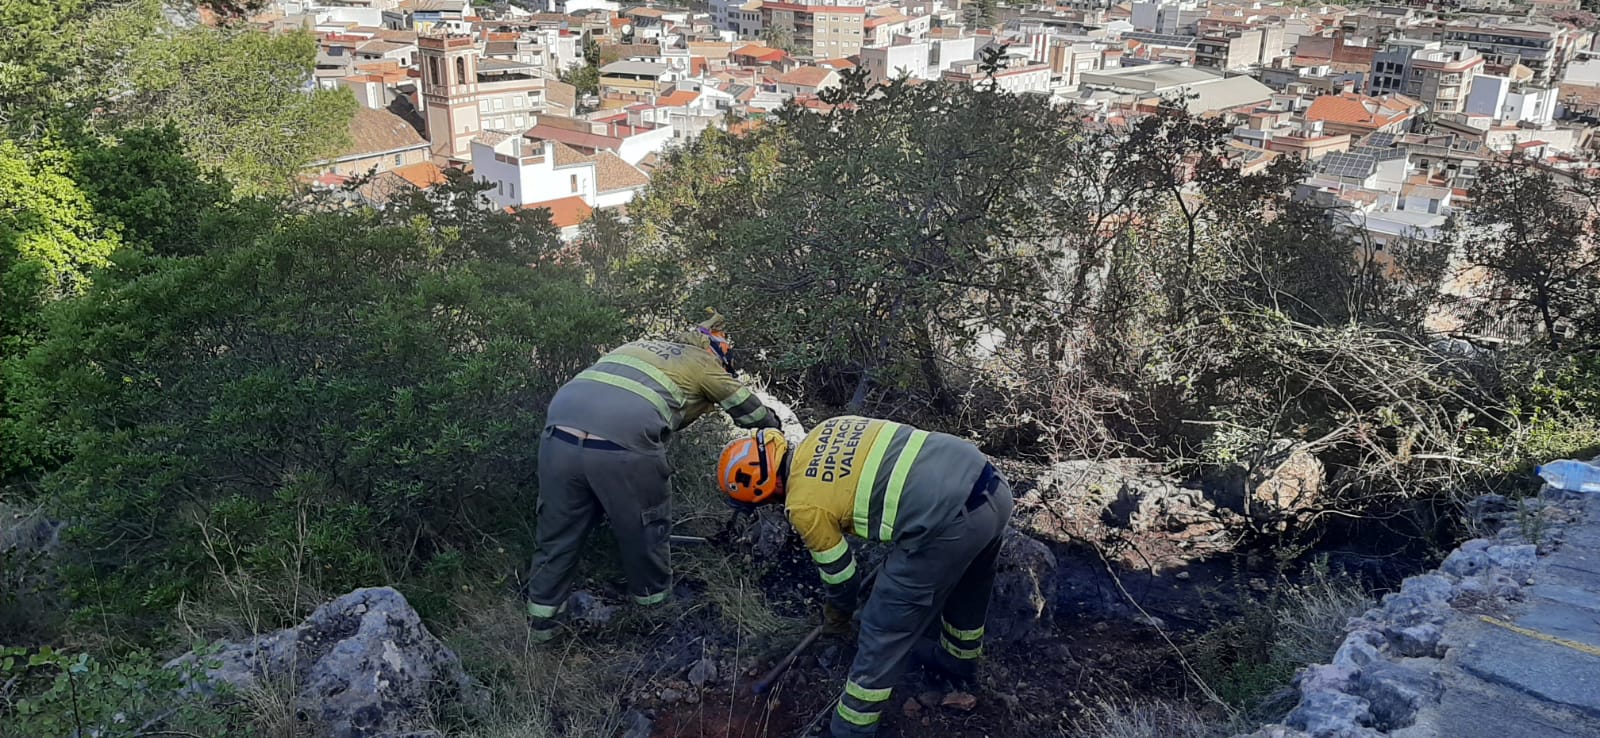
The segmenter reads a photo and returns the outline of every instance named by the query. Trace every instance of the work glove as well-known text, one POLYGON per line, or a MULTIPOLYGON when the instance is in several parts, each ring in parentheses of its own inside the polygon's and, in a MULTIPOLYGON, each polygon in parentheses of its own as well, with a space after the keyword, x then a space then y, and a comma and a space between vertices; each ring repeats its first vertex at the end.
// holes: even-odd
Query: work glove
POLYGON ((844 635, 850 633, 852 629, 852 613, 836 606, 831 603, 826 603, 823 607, 823 635, 844 635))

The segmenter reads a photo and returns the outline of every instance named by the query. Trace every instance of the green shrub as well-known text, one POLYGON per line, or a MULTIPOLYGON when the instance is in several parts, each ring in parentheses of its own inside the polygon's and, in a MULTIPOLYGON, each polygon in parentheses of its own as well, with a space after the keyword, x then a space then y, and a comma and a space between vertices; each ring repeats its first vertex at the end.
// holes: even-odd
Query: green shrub
POLYGON ((15 738, 47 736, 92 735, 102 738, 131 738, 154 735, 240 735, 247 727, 238 712, 214 709, 195 696, 185 696, 180 688, 195 674, 163 669, 161 662, 148 652, 134 652, 114 661, 104 661, 85 653, 69 654, 46 647, 35 651, 19 648, 0 648, 0 737, 15 738))
POLYGON ((1246 716, 1260 709, 1267 696, 1288 686, 1296 671, 1309 665, 1328 662, 1343 639, 1348 620, 1363 613, 1372 603, 1358 581, 1329 571, 1324 560, 1318 560, 1296 584, 1285 578, 1263 592, 1252 592, 1257 587, 1241 587, 1235 615, 1223 619, 1190 647, 1197 671, 1222 700, 1246 716))
MULTIPOLYGON (((336 592, 381 582, 405 584, 435 558, 525 532, 532 517, 532 463, 544 405, 555 388, 623 335, 623 320, 573 270, 554 262, 559 243, 548 220, 493 211, 464 180, 386 210, 285 213, 233 247, 193 256, 154 257, 124 252, 87 294, 52 311, 47 338, 11 370, 27 379, 19 412, 64 463, 41 483, 51 513, 72 522, 67 587, 80 612, 97 625, 139 625, 122 617, 162 614, 183 600, 224 590, 277 593, 266 602, 288 602, 287 589, 336 592)), ((298 614, 293 606, 260 613, 251 624, 279 624, 298 614)))

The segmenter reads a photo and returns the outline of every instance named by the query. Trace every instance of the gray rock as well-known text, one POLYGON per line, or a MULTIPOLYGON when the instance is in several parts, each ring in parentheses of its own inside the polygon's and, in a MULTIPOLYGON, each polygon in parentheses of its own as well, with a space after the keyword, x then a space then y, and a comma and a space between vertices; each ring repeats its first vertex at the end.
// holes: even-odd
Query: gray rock
POLYGON ((1243 737, 1244 738, 1311 738, 1308 733, 1279 725, 1270 726, 1264 727, 1255 732, 1243 737))
POLYGON ((1315 738, 1370 738, 1378 734, 1369 728, 1373 718, 1366 700, 1352 695, 1336 692, 1316 692, 1304 696, 1299 704, 1289 714, 1284 721, 1287 726, 1305 731, 1315 738))
POLYGON ((1388 637, 1391 649, 1395 654, 1405 657, 1441 657, 1440 646, 1443 630, 1440 624, 1432 623, 1422 623, 1414 626, 1386 630, 1384 634, 1388 637))
POLYGON ((686 679, 695 687, 701 687, 710 682, 714 682, 717 677, 717 668, 715 662, 710 659, 701 659, 687 672, 686 679))
MULTIPOLYGON (((1477 575, 1490 565, 1490 561, 1487 555, 1481 550, 1470 550, 1464 545, 1456 551, 1450 554, 1441 565, 1441 569, 1446 573, 1460 577, 1468 577, 1477 575)), ((1481 541, 1470 541, 1467 543, 1477 543, 1481 541)), ((1487 540, 1480 543, 1487 544, 1487 540)))
POLYGON ((1348 635, 1335 654, 1332 660, 1332 665, 1346 668, 1353 671, 1381 658, 1377 648, 1378 644, 1373 642, 1375 637, 1381 642, 1382 636, 1370 631, 1358 631, 1348 635))
POLYGON ((60 547, 61 522, 52 520, 38 509, 20 508, 0 503, 0 604, 6 604, 8 624, 17 629, 5 635, 17 636, 35 628, 47 630, 62 611, 63 588, 57 574, 56 557, 60 547))
POLYGON ((1054 542, 1084 542, 1110 552, 1116 562, 1144 570, 1164 571, 1215 554, 1231 550, 1238 542, 1237 532, 1245 522, 1235 511, 1217 505, 1200 490, 1187 488, 1164 474, 1160 466, 1138 459, 1116 458, 1091 461, 1081 460, 1058 463, 1036 479, 1034 490, 1017 509, 1016 525, 1035 537, 1054 542))
POLYGON ((1045 544, 1008 527, 1005 534, 998 560, 986 625, 987 636, 1003 642, 1012 642, 1023 639, 1042 621, 1047 618, 1050 605, 1055 599, 1055 572, 1059 561, 1045 544))
POLYGON ((1324 692, 1343 692, 1349 688, 1358 669, 1347 665, 1313 665, 1303 670, 1297 677, 1297 685, 1302 695, 1308 695, 1324 692))
POLYGON ((1501 545, 1488 547, 1485 553, 1491 563, 1495 566, 1507 569, 1514 576, 1522 577, 1527 575, 1533 568, 1537 560, 1536 546, 1529 544, 1520 545, 1501 545))
POLYGON ((1385 661, 1369 665, 1356 676, 1351 691, 1366 701, 1375 727, 1380 730, 1387 731, 1409 726, 1422 706, 1436 701, 1443 688, 1437 676, 1385 661))
POLYGON ((567 604, 568 612, 573 620, 589 623, 595 625, 602 625, 608 623, 614 616, 617 610, 615 606, 607 605, 588 592, 578 591, 569 596, 567 604))
POLYGON ((1445 577, 1437 574, 1425 574, 1407 578, 1402 584, 1401 593, 1409 595, 1422 602, 1447 602, 1453 597, 1453 583, 1445 577))
MULTIPOLYGON (((403 733, 428 719, 431 709, 453 701, 480 699, 476 688, 462 669, 458 658, 426 629, 401 594, 388 587, 356 590, 318 608, 308 619, 296 627, 239 643, 221 643, 218 651, 203 658, 206 677, 246 692, 268 682, 294 685, 296 706, 332 738, 368 738, 403 733)), ((192 652, 168 664, 171 669, 195 663, 196 655, 192 652)), ((192 687, 209 693, 209 685, 197 684, 192 687)))
POLYGON ((25 554, 49 554, 59 546, 59 536, 62 526, 60 522, 51 520, 39 510, 13 507, 9 505, 0 505, 0 551, 25 554))
POLYGON ((653 732, 653 722, 649 717, 637 710, 631 710, 624 717, 625 730, 620 738, 650 738, 653 732))
POLYGON ((1315 507, 1320 500, 1325 474, 1324 465, 1302 445, 1280 438, 1259 466, 1249 474, 1249 485, 1256 510, 1274 515, 1295 517, 1315 507))

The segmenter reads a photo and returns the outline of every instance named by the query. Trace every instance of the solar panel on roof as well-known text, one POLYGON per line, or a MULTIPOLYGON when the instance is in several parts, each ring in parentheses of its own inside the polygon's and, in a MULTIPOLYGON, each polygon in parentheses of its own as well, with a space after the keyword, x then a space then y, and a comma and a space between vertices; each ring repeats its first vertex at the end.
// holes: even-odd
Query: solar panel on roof
POLYGON ((1322 161, 1322 171, 1332 176, 1358 178, 1365 178, 1373 172, 1376 164, 1376 159, 1370 156, 1341 152, 1334 152, 1325 156, 1322 161))
POLYGON ((1369 147, 1378 148, 1390 147, 1394 146, 1396 137, 1392 132, 1379 131, 1371 134, 1366 140, 1365 145, 1369 147))
POLYGON ((1375 161, 1380 162, 1406 158, 1409 152, 1406 148, 1400 146, 1383 148, 1375 148, 1368 146, 1359 146, 1351 148, 1350 153, 1371 158, 1375 161))
POLYGON ((1121 38, 1137 40, 1143 42, 1160 45, 1189 47, 1194 45, 1197 39, 1193 36, 1155 33, 1151 32, 1124 32, 1121 38))

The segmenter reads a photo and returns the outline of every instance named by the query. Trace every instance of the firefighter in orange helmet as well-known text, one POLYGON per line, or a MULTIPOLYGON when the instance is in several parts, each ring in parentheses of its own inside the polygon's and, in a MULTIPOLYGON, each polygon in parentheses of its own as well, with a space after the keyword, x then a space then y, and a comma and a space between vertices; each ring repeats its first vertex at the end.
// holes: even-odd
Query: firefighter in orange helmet
POLYGON ((929 665, 957 682, 970 681, 975 674, 999 549, 1013 506, 1010 487, 984 455, 968 441, 888 421, 848 416, 825 421, 792 448, 777 430, 761 430, 727 445, 719 459, 717 483, 734 506, 745 507, 781 502, 816 563, 828 593, 823 617, 833 628, 848 622, 856 603, 861 576, 844 534, 892 544, 862 615, 858 650, 829 726, 834 738, 874 736, 889 696, 923 634, 939 623, 938 646, 926 657, 929 665))

